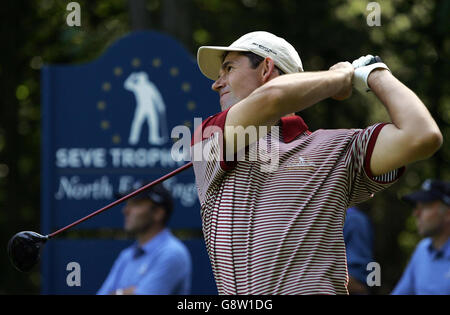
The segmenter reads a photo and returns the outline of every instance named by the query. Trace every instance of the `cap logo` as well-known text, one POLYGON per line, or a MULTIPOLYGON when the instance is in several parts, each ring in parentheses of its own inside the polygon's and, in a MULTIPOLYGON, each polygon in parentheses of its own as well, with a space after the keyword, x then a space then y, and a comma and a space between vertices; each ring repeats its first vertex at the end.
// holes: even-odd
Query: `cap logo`
POLYGON ((450 205, 450 197, 446 196, 443 196, 442 201, 443 199, 444 203, 448 205, 449 207, 450 205))
POLYGON ((422 189, 426 191, 430 191, 431 189, 431 179, 430 181, 429 179, 425 181, 422 185, 422 189))
POLYGON ((161 203, 163 201, 162 197, 154 193, 149 193, 149 195, 153 201, 157 203, 161 203))
POLYGON ((252 45, 259 46, 257 47, 267 52, 268 53, 273 53, 271 54, 277 55, 277 53, 271 49, 257 43, 252 43, 252 45))

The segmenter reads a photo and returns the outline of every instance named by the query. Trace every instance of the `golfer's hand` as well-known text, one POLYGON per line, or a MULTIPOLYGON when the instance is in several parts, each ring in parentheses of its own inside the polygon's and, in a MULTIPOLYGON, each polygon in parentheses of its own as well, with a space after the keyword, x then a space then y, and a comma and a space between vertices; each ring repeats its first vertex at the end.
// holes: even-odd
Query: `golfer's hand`
POLYGON ((343 81, 343 86, 342 88, 336 95, 332 96, 333 99, 338 100, 344 100, 348 98, 352 95, 352 82, 354 74, 354 67, 348 62, 341 62, 332 66, 329 70, 332 71, 338 71, 344 74, 343 81))
POLYGON ((353 83, 356 89, 363 94, 364 94, 372 90, 369 88, 369 80, 371 73, 375 70, 383 69, 390 70, 382 61, 380 57, 376 56, 375 57, 371 55, 367 55, 359 58, 353 61, 352 65, 355 69, 354 77, 354 81, 353 83))

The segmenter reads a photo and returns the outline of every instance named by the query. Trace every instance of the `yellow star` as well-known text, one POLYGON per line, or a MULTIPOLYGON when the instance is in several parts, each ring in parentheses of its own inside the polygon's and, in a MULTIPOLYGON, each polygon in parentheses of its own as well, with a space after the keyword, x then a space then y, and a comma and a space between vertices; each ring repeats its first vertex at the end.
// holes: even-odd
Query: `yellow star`
POLYGON ((116 134, 116 135, 113 136, 112 140, 114 144, 119 144, 121 142, 121 138, 120 136, 116 134))
POLYGON ((132 66, 136 68, 140 66, 141 64, 141 60, 138 58, 134 58, 132 61, 132 66))
POLYGON ((175 77, 179 75, 179 69, 175 67, 172 67, 170 70, 170 72, 171 76, 175 77))
POLYGON ((194 101, 190 101, 187 105, 188 110, 192 111, 196 109, 196 103, 194 101))
POLYGON ((105 110, 106 106, 106 103, 103 101, 99 101, 97 104, 98 111, 99 110, 105 110))
POLYGON ((114 68, 114 73, 117 77, 118 76, 122 75, 123 71, 121 67, 118 67, 114 68))
POLYGON ((153 67, 158 68, 162 65, 162 63, 161 59, 157 58, 156 58, 154 59, 153 59, 152 63, 153 67))
POLYGON ((101 128, 105 130, 109 129, 110 125, 109 121, 104 120, 104 121, 101 122, 101 128))
POLYGON ((108 82, 104 82, 102 86, 102 89, 106 92, 110 91, 111 89, 111 84, 108 82))
POLYGON ((183 91, 187 93, 188 91, 189 93, 191 89, 191 85, 187 82, 185 82, 181 85, 183 86, 181 87, 183 91))

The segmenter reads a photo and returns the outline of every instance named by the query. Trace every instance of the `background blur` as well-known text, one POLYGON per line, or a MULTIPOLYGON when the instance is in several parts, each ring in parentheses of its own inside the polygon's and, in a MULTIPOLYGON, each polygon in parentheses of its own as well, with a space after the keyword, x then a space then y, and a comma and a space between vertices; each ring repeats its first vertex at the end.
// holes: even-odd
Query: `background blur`
MULTIPOLYGON (((416 0, 377 1, 381 8, 381 26, 368 27, 367 18, 371 11, 366 10, 369 1, 351 0, 304 1, 284 0, 128 0, 77 1, 81 7, 81 27, 69 27, 66 23, 68 1, 54 0, 27 1, 23 0, 3 1, 0 13, 1 26, 0 75, 0 246, 0 294, 39 294, 40 273, 22 274, 13 269, 7 258, 6 247, 9 238, 17 232, 24 230, 40 231, 40 146, 41 142, 40 107, 40 69, 45 64, 73 64, 90 61, 100 56, 110 44, 131 31, 139 29, 149 29, 165 33, 180 41, 193 56, 200 45, 228 45, 244 33, 257 30, 267 30, 287 39, 296 47, 300 54, 306 71, 325 70, 340 61, 350 61, 367 53, 380 55, 397 77, 419 95, 435 118, 444 136, 444 145, 431 159, 410 165, 399 182, 363 205, 375 226, 375 259, 381 266, 381 287, 375 288, 374 294, 388 294, 400 277, 412 251, 420 239, 409 206, 399 200, 399 196, 419 188, 425 178, 450 179, 450 148, 447 143, 450 131, 450 18, 450 1, 416 0)), ((373 96, 366 97, 356 94, 345 102, 326 100, 301 113, 311 130, 322 128, 361 128, 379 121, 389 121, 384 109, 373 96)))

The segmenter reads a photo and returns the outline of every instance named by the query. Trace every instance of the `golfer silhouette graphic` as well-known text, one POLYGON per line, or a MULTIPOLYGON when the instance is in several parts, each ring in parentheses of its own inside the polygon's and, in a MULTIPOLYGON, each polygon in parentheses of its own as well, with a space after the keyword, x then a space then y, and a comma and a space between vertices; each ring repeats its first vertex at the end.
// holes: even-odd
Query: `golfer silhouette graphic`
POLYGON ((148 138, 149 144, 156 145, 162 145, 167 141, 168 137, 166 118, 166 108, 162 97, 156 86, 148 79, 148 75, 144 72, 134 72, 124 81, 124 88, 134 93, 136 100, 136 107, 129 138, 129 144, 136 145, 139 141, 142 127, 146 121, 148 125, 148 138))

